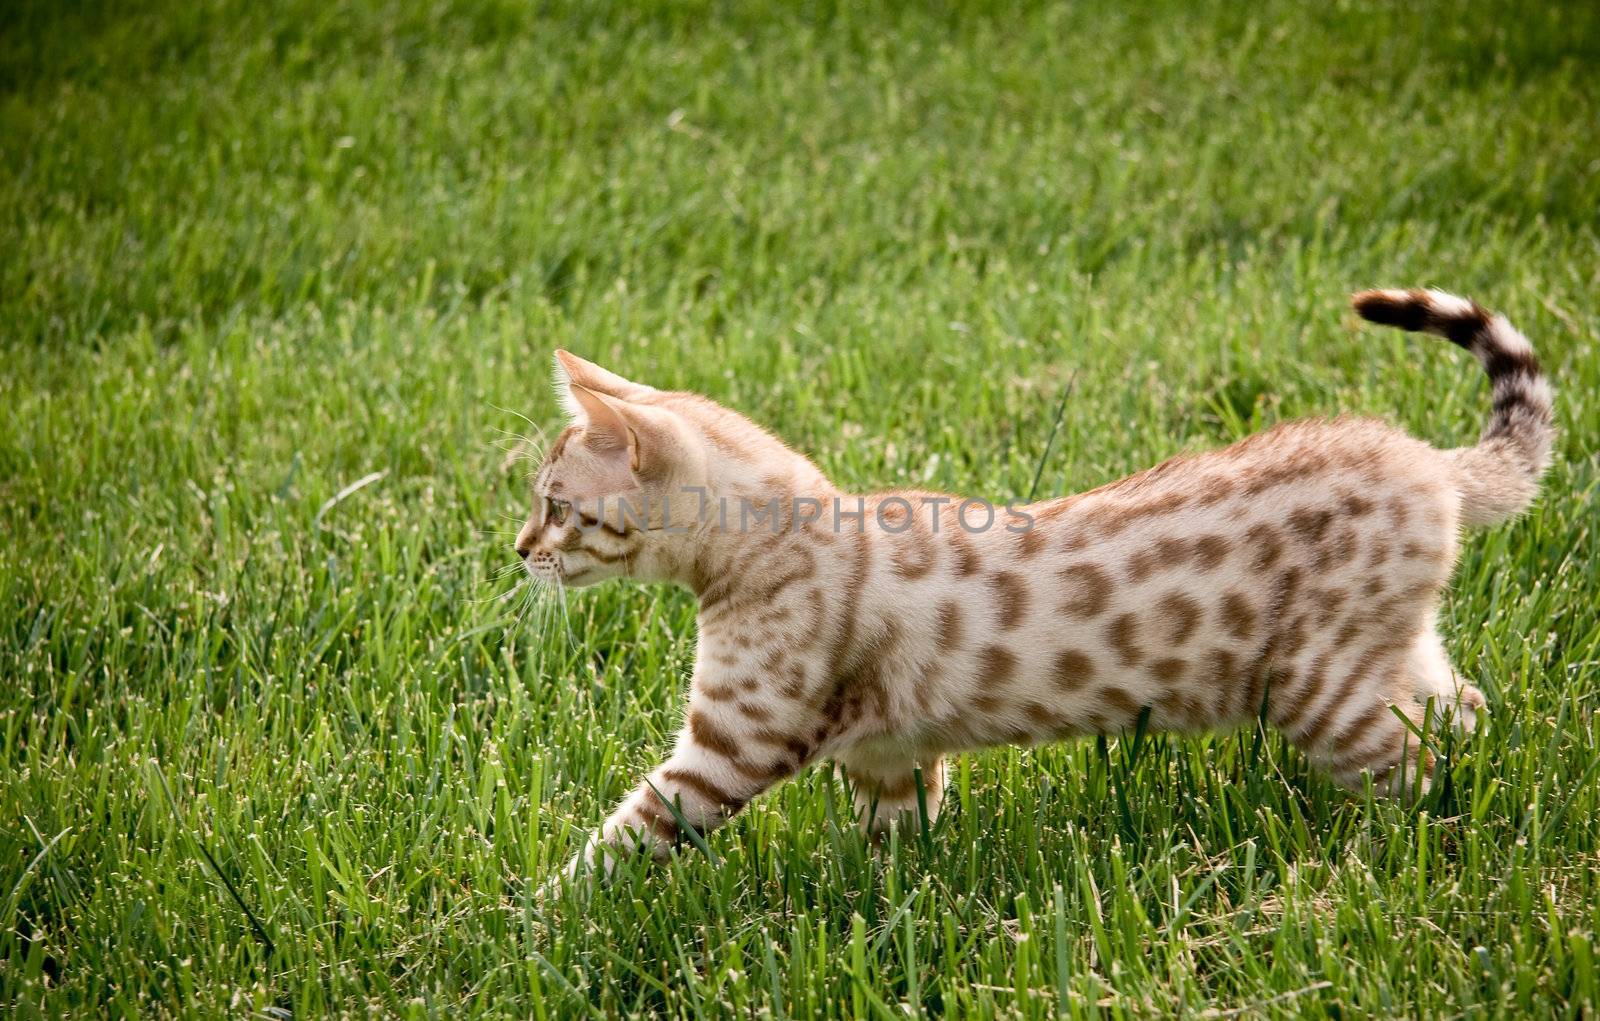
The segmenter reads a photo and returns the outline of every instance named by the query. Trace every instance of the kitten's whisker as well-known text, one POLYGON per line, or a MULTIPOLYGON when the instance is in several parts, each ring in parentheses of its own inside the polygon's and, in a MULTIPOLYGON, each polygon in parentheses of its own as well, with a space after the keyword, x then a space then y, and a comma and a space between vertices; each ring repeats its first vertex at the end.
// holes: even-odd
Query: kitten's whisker
POLYGON ((552 620, 556 610, 556 602, 553 591, 553 585, 545 590, 540 606, 539 618, 537 624, 541 642, 547 640, 552 620))
POLYGON ((525 595, 528 589, 532 587, 534 581, 530 578, 525 578, 518 581, 511 589, 495 598, 498 602, 506 602, 510 600, 519 593, 525 595))
POLYGON ((518 431, 505 429, 495 426, 490 426, 493 430, 501 435, 491 440, 495 445, 510 444, 519 449, 541 448, 545 445, 542 437, 531 437, 518 431))
POLYGON ((525 439, 519 436, 515 436, 511 439, 494 439, 491 444, 506 455, 520 456, 527 451, 528 443, 525 439))
POLYGON ((470 598, 466 601, 474 606, 492 602, 499 603, 504 603, 523 590, 525 582, 519 582, 504 592, 496 592, 483 597, 470 598))
POLYGON ((577 651, 577 645, 574 635, 571 629, 566 592, 566 586, 559 576, 556 580, 556 589, 561 618, 568 644, 568 651, 577 651))
MULTIPOLYGON (((546 432, 545 428, 536 423, 525 415, 516 411, 491 404, 490 407, 502 412, 519 418, 538 434, 536 442, 542 446, 546 442, 545 438, 546 432)), ((499 429, 503 432, 510 432, 508 430, 499 429)), ((500 427, 490 427, 498 429, 500 427)))
POLYGON ((538 601, 539 587, 536 579, 530 578, 530 583, 517 611, 514 621, 508 629, 506 643, 511 644, 516 640, 529 613, 538 601))
POLYGON ((508 463, 510 456, 523 456, 535 468, 543 461, 548 445, 546 429, 520 413, 493 405, 489 405, 496 410, 516 416, 526 423, 538 435, 531 437, 521 433, 494 426, 490 427, 516 441, 511 448, 500 448, 506 451, 508 463))

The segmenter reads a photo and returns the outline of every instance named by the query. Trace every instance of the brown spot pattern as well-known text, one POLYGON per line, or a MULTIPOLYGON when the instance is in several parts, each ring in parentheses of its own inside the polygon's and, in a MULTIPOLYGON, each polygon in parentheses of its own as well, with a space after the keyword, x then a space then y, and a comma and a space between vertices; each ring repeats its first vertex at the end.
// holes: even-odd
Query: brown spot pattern
POLYGON ((1352 517, 1361 517, 1371 513, 1374 508, 1372 502, 1354 493, 1345 493, 1341 495, 1340 510, 1344 515, 1352 517))
POLYGON ((1351 563, 1357 553, 1358 537, 1354 528, 1346 526, 1341 529, 1321 547, 1316 564, 1316 571, 1323 574, 1351 563))
POLYGON ((1229 498, 1235 493, 1235 487, 1233 481, 1225 476, 1211 476, 1202 481, 1197 489, 1199 506, 1212 506, 1229 498))
POLYGON ((1034 526, 1022 534, 1018 544, 1020 557, 1025 560, 1031 559, 1042 550, 1046 542, 1045 530, 1034 526))
POLYGON ((1246 531, 1247 544, 1254 550, 1250 566, 1255 571, 1260 572, 1269 569, 1276 563, 1283 553, 1283 538, 1278 530, 1268 524, 1256 524, 1246 531))
POLYGON ((1127 576, 1130 582, 1137 584, 1145 580, 1155 571, 1159 564, 1159 559, 1154 548, 1140 550, 1134 553, 1128 562, 1127 576))
POLYGON ((1247 596, 1237 591, 1231 591, 1224 596, 1222 607, 1222 621, 1229 635, 1237 640, 1244 641, 1250 638, 1254 630, 1256 622, 1256 613, 1247 596))
POLYGON ((1187 562, 1191 555, 1192 549, 1190 543, 1181 537, 1167 536, 1157 540, 1154 547, 1156 556, 1161 565, 1165 569, 1181 567, 1187 562))
POLYGON ((1316 605, 1316 625, 1320 628, 1329 627, 1339 615, 1349 597, 1348 593, 1342 590, 1325 588, 1317 590, 1312 594, 1316 605))
POLYGON ((990 583, 994 591, 1002 630, 1011 630, 1023 623, 1029 603, 1029 597, 1026 584, 1020 576, 1012 572, 1003 571, 991 576, 990 583))
POLYGON ((950 541, 957 554, 957 572, 960 577, 969 577, 975 574, 980 570, 981 564, 970 542, 959 534, 952 531, 950 541))
POLYGON ((1016 655, 1001 647, 992 645, 984 648, 980 656, 980 674, 989 684, 1002 685, 1011 680, 1018 666, 1016 655))
POLYGON ((919 524, 902 536, 891 552, 891 560, 896 574, 904 580, 917 580, 929 574, 938 563, 937 549, 931 538, 919 524))
POLYGON ((1201 606, 1193 599, 1179 590, 1167 594, 1158 605, 1158 609, 1167 626, 1166 641, 1175 647, 1183 645, 1193 633, 1201 617, 1201 606))
POLYGON ((1176 657, 1165 657, 1152 662, 1149 666, 1149 671, 1158 681, 1169 685, 1174 684, 1184 676, 1188 669, 1188 664, 1186 660, 1176 657))
POLYGON ((1245 687, 1240 682, 1237 657, 1227 649, 1214 648, 1208 651, 1201 660, 1200 670, 1201 680, 1216 688, 1219 702, 1218 715, 1225 718, 1236 715, 1241 711, 1232 708, 1232 695, 1245 687))
POLYGON ((1074 649, 1067 649, 1059 653, 1055 658, 1053 677, 1055 685, 1063 691, 1073 691, 1078 689, 1094 677, 1095 671, 1094 663, 1084 652, 1074 649))
POLYGON ((1232 545, 1224 536, 1217 534, 1210 534, 1195 540, 1194 546, 1194 557, 1197 567, 1203 571, 1209 571, 1221 564, 1231 551, 1232 545))
POLYGON ((1300 508, 1290 513, 1288 520, 1289 526, 1303 541, 1312 544, 1319 543, 1333 519, 1332 511, 1323 509, 1300 508))
POLYGON ((1121 663, 1125 666, 1137 666, 1144 655, 1138 645, 1137 632, 1137 620, 1132 613, 1123 613, 1114 618, 1107 624, 1105 634, 1107 642, 1118 653, 1121 663))
POLYGON ((940 647, 942 651, 950 652, 960 648, 963 638, 963 623, 962 614, 959 604, 953 600, 945 600, 940 607, 938 621, 940 647))
POLYGON ((1054 729, 1058 722, 1058 718, 1053 710, 1039 702, 1031 701, 1024 706, 1024 712, 1031 722, 1042 727, 1054 729))
POLYGON ((1403 530, 1409 522, 1410 516, 1410 510, 1401 497, 1395 496, 1388 501, 1388 508, 1390 519, 1396 530, 1403 530))
POLYGON ((1113 584, 1103 569, 1091 564, 1079 564, 1062 569, 1058 573, 1065 583, 1069 594, 1061 606, 1061 611, 1068 616, 1090 618, 1097 616, 1105 610, 1109 602, 1113 584))
POLYGON ((1111 687, 1100 687, 1096 693, 1100 700, 1119 718, 1123 720, 1137 717, 1142 705, 1125 691, 1119 688, 1111 687))

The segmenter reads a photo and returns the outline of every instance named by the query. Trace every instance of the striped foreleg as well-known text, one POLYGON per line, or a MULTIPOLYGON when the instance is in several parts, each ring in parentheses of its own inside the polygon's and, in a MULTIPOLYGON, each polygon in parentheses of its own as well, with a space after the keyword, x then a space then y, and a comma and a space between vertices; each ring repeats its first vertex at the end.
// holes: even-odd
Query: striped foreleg
POLYGON ((724 707, 695 694, 672 755, 645 778, 616 808, 571 864, 567 874, 574 875, 588 867, 611 871, 617 853, 643 850, 660 859, 689 838, 685 826, 703 835, 721 826, 757 796, 792 775, 812 757, 804 742, 726 712, 724 707))

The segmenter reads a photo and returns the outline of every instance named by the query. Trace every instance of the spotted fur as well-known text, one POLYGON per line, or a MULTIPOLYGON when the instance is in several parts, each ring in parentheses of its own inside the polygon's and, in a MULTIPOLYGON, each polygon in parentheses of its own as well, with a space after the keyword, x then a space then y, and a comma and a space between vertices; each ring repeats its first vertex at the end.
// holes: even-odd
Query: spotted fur
POLYGON ((1453 671, 1434 626, 1439 598, 1455 564, 1458 526, 1502 520, 1532 500, 1552 446, 1551 394, 1528 342, 1503 318, 1440 291, 1369 291, 1353 299, 1366 319, 1445 336, 1480 357, 1494 386, 1492 415, 1477 446, 1441 451, 1373 419, 1287 422, 1221 450, 1178 458, 1098 489, 997 515, 993 528, 965 531, 958 498, 922 493, 843 494, 812 463, 745 418, 698 395, 657 391, 558 351, 557 390, 572 419, 535 475, 536 507, 516 543, 532 574, 576 586, 619 576, 684 584, 699 597, 698 646, 682 729, 672 754, 622 801, 572 866, 608 865, 619 849, 638 845, 662 855, 683 838, 682 825, 711 830, 776 783, 822 758, 833 759, 852 783, 861 824, 875 830, 940 810, 947 753, 1130 729, 1146 714, 1151 727, 1188 731, 1236 727, 1262 714, 1340 782, 1426 786, 1433 764, 1412 733, 1431 706, 1469 726, 1485 701, 1453 671), (717 500, 777 509, 752 525, 706 508, 717 500), (809 507, 846 508, 843 518, 812 518, 809 507))

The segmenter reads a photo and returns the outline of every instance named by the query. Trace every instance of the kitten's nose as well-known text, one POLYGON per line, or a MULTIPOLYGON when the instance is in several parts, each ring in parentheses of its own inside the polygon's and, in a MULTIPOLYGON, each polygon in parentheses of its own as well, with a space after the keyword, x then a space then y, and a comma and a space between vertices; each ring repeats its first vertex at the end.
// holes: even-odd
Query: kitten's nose
POLYGON ((516 551, 523 560, 526 560, 530 554, 531 549, 519 546, 516 547, 516 551))

